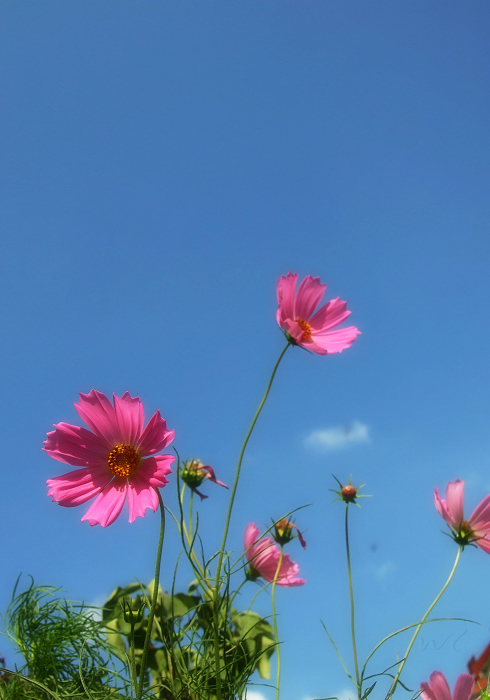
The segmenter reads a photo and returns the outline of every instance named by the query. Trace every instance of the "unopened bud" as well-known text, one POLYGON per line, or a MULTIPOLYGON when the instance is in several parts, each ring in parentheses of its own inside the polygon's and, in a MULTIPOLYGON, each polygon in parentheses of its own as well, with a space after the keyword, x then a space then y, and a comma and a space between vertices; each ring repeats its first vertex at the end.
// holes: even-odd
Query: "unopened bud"
POLYGON ((343 486, 341 490, 341 494, 344 501, 348 503, 350 502, 354 502, 357 494, 356 488, 352 484, 348 484, 343 486))
POLYGON ((136 624, 140 622, 143 618, 144 604, 137 608, 133 609, 131 602, 124 600, 123 605, 123 613, 125 622, 129 624, 136 624))
POLYGON ((192 489, 194 489, 201 485, 207 475, 207 473, 201 460, 197 459, 193 459, 183 463, 183 467, 180 473, 180 477, 184 482, 188 486, 192 489))

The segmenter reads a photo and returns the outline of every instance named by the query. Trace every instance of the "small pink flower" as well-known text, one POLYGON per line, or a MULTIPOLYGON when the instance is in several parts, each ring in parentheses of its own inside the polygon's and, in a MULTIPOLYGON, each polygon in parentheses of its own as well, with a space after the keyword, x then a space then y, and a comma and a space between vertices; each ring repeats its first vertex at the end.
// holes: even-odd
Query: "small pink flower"
MULTIPOLYGON (((252 572, 253 577, 261 577, 269 582, 273 582, 276 575, 280 557, 280 550, 270 537, 265 537, 258 541, 259 529, 254 523, 250 523, 247 527, 245 532, 244 541, 245 552, 252 572)), ((288 554, 283 554, 283 556, 277 580, 277 585, 284 586, 299 586, 304 584, 307 580, 297 577, 299 570, 298 565, 291 561, 288 554)))
POLYGON ((456 683, 453 695, 452 696, 447 682, 444 675, 438 671, 434 671, 430 676, 430 685, 426 682, 421 682, 421 696, 422 700, 470 700, 473 693, 474 685, 474 679, 470 674, 464 673, 459 676, 456 683))
POLYGON ((278 302, 277 321, 291 343, 299 345, 317 354, 322 355, 340 352, 352 345, 360 331, 354 326, 332 331, 331 329, 343 322, 352 313, 346 310, 347 302, 340 301, 340 298, 334 299, 322 306, 314 313, 316 308, 324 296, 327 285, 321 284, 319 278, 306 277, 301 283, 295 295, 295 289, 299 275, 289 272, 287 276, 282 276, 277 283, 277 294, 278 302))
POLYGON ((442 499, 437 488, 435 489, 434 498, 436 509, 450 527, 454 538, 457 543, 463 546, 474 543, 490 555, 490 495, 484 498, 474 511, 468 520, 464 520, 464 482, 458 479, 454 482, 449 482, 446 491, 446 499, 442 499))
POLYGON ((82 518, 82 522, 86 520, 92 525, 99 524, 105 527, 113 523, 119 515, 127 496, 129 509, 129 522, 133 522, 138 517, 143 517, 147 508, 156 511, 159 505, 157 489, 168 483, 167 474, 171 473, 170 465, 176 460, 172 455, 155 455, 171 443, 174 437, 174 431, 168 431, 159 411, 154 414, 144 429, 144 415, 143 404, 139 398, 132 398, 127 391, 121 398, 114 395, 114 406, 103 393, 92 390, 88 395, 80 393, 80 401, 74 404, 79 415, 91 430, 61 422, 49 433, 43 447, 51 457, 65 463, 82 468, 47 481, 48 495, 62 506, 70 507, 79 505, 97 496, 95 500, 82 518))

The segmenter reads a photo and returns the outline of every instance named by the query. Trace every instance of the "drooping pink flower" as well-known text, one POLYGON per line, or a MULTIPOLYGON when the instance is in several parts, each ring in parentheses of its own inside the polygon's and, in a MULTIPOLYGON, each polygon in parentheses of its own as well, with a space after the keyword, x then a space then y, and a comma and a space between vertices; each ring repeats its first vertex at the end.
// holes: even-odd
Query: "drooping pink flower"
POLYGON ((295 294, 298 275, 289 272, 287 276, 282 276, 277 283, 277 294, 278 302, 277 321, 291 343, 299 345, 317 354, 322 355, 340 352, 350 346, 361 332, 354 326, 336 330, 331 330, 345 320, 352 313, 346 309, 347 303, 337 298, 322 306, 314 313, 323 296, 328 285, 320 283, 320 278, 308 276, 303 280, 295 294))
POLYGON ((74 404, 79 415, 91 430, 81 427, 64 423, 57 424, 44 443, 44 449, 52 458, 80 468, 61 476, 47 480, 48 496, 63 506, 71 507, 79 505, 97 496, 83 517, 82 522, 86 520, 92 525, 99 524, 105 527, 114 522, 119 515, 127 497, 129 509, 129 522, 133 522, 138 517, 143 517, 147 508, 156 511, 159 505, 157 489, 168 483, 167 474, 171 473, 171 465, 175 459, 172 455, 156 455, 171 443, 175 432, 167 430, 166 423, 157 410, 144 429, 144 415, 143 404, 139 398, 132 398, 127 391, 121 398, 114 395, 114 406, 103 393, 93 390, 88 394, 80 393, 80 401, 74 404))
POLYGON ((476 508, 468 520, 464 520, 464 482, 458 479, 454 482, 449 482, 446 489, 446 499, 442 499, 437 488, 435 489, 434 498, 436 509, 451 529, 453 537, 457 543, 463 546, 474 543, 490 555, 490 495, 486 496, 476 508))
MULTIPOLYGON (((253 575, 255 577, 261 577, 269 582, 273 582, 276 575, 280 557, 280 550, 270 537, 264 537, 258 541, 259 531, 258 527, 254 523, 250 523, 247 527, 245 532, 244 541, 245 552, 253 575)), ((298 577, 299 569, 298 565, 291 561, 288 554, 283 554, 281 565, 277 580, 277 585, 289 587, 290 586, 299 586, 305 584, 306 580, 298 577)))
POLYGON ((430 676, 430 684, 426 682, 421 682, 421 696, 422 700, 470 700, 473 693, 474 685, 474 679, 470 674, 464 673, 459 676, 456 683, 453 695, 452 696, 447 681, 442 673, 438 671, 434 671, 430 676))

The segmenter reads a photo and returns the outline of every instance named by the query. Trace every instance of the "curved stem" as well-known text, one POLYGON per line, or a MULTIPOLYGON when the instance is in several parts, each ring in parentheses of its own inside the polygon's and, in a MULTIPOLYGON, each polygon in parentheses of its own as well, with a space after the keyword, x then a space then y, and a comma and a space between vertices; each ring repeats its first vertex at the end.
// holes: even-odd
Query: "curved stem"
POLYGON ((417 626, 403 658, 401 662, 397 673, 391 686, 387 696, 387 700, 392 697, 402 671, 413 646, 422 626, 427 619, 430 613, 440 599, 452 580, 459 561, 462 549, 461 545, 459 545, 458 550, 454 564, 447 580, 443 587, 430 606, 422 619, 417 626))
POLYGON ((219 594, 221 586, 220 580, 227 538, 230 524, 231 516, 238 484, 243 458, 247 445, 256 423, 270 391, 276 372, 285 353, 291 343, 289 341, 282 351, 274 367, 266 390, 262 400, 255 414, 245 438, 239 455, 234 482, 231 492, 220 551, 217 565, 214 592, 213 616, 214 620, 214 641, 216 673, 216 682, 217 700, 222 700, 221 683, 221 667, 219 651, 219 613, 220 601, 219 594))
POLYGON ((157 550, 153 593, 147 625, 147 630, 144 643, 141 665, 139 683, 136 694, 136 700, 141 700, 142 695, 147 664, 147 660, 153 622, 158 595, 160 570, 163 544, 165 529, 165 509, 160 491, 156 488, 160 506, 160 515, 161 519, 159 540, 157 550))
POLYGON ((273 629, 276 645, 277 664, 276 685, 276 691, 275 700, 279 700, 280 681, 281 665, 279 642, 277 627, 277 621, 275 601, 275 594, 276 586, 283 558, 283 547, 281 544, 280 551, 280 555, 272 586, 271 595, 273 622, 273 629))
POLYGON ((356 680, 358 694, 358 698, 361 699, 361 689, 358 664, 357 651, 355 633, 354 599, 353 591, 351 567, 348 526, 348 520, 349 504, 346 502, 345 521, 345 528, 346 548, 347 560, 348 576, 350 600, 351 626, 351 631, 356 680))

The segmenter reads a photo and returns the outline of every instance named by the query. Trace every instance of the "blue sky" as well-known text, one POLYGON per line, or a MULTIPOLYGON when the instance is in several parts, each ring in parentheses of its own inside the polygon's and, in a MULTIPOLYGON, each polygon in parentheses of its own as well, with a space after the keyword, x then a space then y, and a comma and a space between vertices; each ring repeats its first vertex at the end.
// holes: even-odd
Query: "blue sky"
MULTIPOLYGON (((346 299, 362 336, 342 355, 311 356, 298 349, 288 350, 247 453, 228 545, 238 555, 247 523, 264 525, 297 506, 313 504, 296 515, 309 543, 305 552, 293 544, 291 553, 308 582, 303 588, 278 591, 279 627, 283 640, 283 700, 328 697, 349 687, 318 620, 323 619, 350 662, 348 607, 341 506, 331 503, 332 474, 365 486, 373 496, 351 514, 360 657, 383 636, 421 616, 445 580, 456 552, 432 503, 433 488, 458 477, 466 480, 468 512, 490 491, 489 383, 489 96, 488 3, 423 0, 401 3, 376 1, 144 2, 79 0, 7 1, 0 7, 0 92, 2 270, 3 502, 1 513, 4 547, 0 577, 0 609, 4 611, 19 572, 64 589, 71 600, 100 601, 118 585, 151 578, 159 518, 151 513, 130 526, 123 516, 107 530, 79 523, 85 508, 62 509, 46 498, 45 480, 65 471, 40 450, 46 433, 60 420, 80 424, 73 406, 80 390, 141 396, 148 418, 158 407, 176 433, 175 445, 184 458, 199 457, 214 467, 220 479, 231 483, 241 442, 284 342, 275 320, 277 278, 290 270, 319 277, 328 284, 327 297, 346 299)), ((490 640, 487 586, 490 558, 470 548, 436 614, 476 619, 482 626, 450 622, 423 633, 406 668, 406 682, 415 689, 436 667, 453 680, 490 640)), ((227 493, 209 484, 199 518, 210 552, 218 549, 227 493)), ((178 549, 177 535, 169 526, 162 570, 163 584, 169 586, 178 549)), ((163 492, 167 505, 176 510, 173 480, 163 492)), ((385 657, 387 665, 407 646, 403 639, 385 657)), ((268 615, 270 601, 266 594, 256 609, 268 615)), ((179 582, 185 587, 192 575, 182 569, 179 582)))

